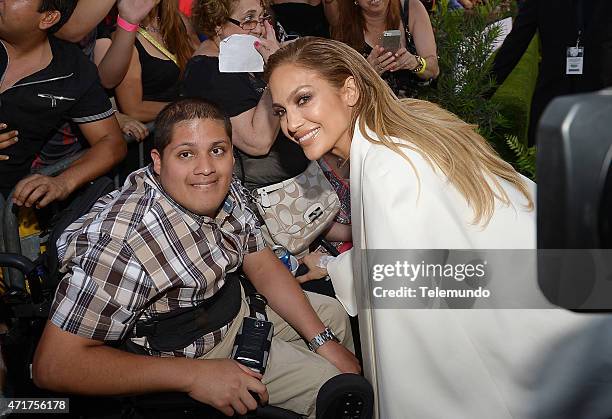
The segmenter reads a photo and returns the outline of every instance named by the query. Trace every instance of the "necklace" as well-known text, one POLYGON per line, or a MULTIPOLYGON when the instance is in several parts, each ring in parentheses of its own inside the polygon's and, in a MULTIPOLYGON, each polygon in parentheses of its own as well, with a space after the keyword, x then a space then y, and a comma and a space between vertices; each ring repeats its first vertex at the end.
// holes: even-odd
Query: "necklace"
POLYGON ((349 159, 350 158, 343 159, 345 158, 339 157, 337 157, 337 167, 340 168, 344 166, 344 165, 348 163, 349 159))
POLYGON ((159 33, 160 31, 159 26, 160 28, 160 18, 158 17, 154 17, 156 18, 151 19, 147 25, 140 24, 139 26, 149 32, 154 33, 159 33))

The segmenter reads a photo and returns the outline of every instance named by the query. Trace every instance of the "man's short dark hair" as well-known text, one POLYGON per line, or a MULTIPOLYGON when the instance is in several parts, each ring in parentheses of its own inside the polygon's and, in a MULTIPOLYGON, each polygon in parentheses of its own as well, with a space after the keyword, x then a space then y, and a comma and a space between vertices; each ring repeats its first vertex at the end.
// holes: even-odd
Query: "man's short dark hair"
POLYGON ((158 115, 155 121, 155 128, 153 142, 153 147, 162 155, 165 148, 172 141, 172 133, 175 125, 180 122, 198 119, 210 119, 217 120, 223 123, 226 132, 231 141, 232 128, 229 118, 223 114, 217 106, 205 100, 196 98, 190 98, 179 100, 171 103, 164 108, 158 115))
POLYGON ((59 21, 55 25, 48 29, 48 33, 53 33, 59 30, 66 22, 70 18, 77 4, 77 0, 41 0, 38 12, 41 13, 49 11, 56 11, 60 12, 61 16, 59 21))

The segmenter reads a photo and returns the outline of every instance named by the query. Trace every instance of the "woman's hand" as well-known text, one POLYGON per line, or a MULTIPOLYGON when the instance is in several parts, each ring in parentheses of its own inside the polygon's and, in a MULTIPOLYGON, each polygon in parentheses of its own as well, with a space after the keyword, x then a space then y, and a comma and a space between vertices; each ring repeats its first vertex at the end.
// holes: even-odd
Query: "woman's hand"
POLYGON ((401 47, 395 54, 396 59, 394 64, 390 70, 392 72, 400 70, 414 70, 419 64, 418 60, 417 60, 416 56, 407 51, 405 47, 401 47))
POLYGON ((121 17, 130 23, 135 24, 139 24, 148 14, 157 3, 155 0, 119 0, 117 3, 118 12, 121 17))
POLYGON ((324 278, 327 274, 327 270, 318 266, 320 260, 325 254, 317 251, 308 254, 299 260, 299 262, 304 264, 308 267, 309 271, 305 274, 297 277, 298 282, 303 283, 313 280, 324 278))
POLYGON ((119 123, 121 129, 123 133, 127 135, 131 135, 136 141, 141 142, 149 135, 149 131, 146 125, 139 121, 124 114, 117 113, 117 119, 119 123))
POLYGON ((273 54, 279 49, 280 49, 280 45, 277 40, 275 32, 272 26, 268 20, 264 20, 264 24, 266 31, 266 37, 254 42, 254 46, 259 53, 261 54, 264 60, 264 63, 267 63, 269 57, 273 54))
POLYGON ((391 52, 386 52, 382 46, 376 45, 372 50, 367 58, 368 63, 374 68, 376 72, 380 75, 387 71, 392 69, 396 59, 395 55, 391 52))

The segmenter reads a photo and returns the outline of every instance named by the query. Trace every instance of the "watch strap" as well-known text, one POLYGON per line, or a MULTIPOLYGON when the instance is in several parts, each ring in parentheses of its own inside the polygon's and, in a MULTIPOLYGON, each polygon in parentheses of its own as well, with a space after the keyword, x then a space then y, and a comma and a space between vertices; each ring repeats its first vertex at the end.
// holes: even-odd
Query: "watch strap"
POLYGON ((310 340, 307 344, 309 349, 314 352, 321 346, 327 342, 330 341, 340 342, 333 332, 328 326, 322 332, 318 334, 310 340))

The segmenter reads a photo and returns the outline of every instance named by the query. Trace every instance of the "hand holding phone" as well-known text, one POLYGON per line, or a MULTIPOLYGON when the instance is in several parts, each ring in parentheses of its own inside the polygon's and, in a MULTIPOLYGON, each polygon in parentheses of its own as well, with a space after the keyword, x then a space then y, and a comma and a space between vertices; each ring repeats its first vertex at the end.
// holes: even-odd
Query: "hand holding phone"
POLYGON ((392 66, 395 62, 395 55, 391 52, 385 51, 382 46, 376 45, 372 50, 368 56, 367 60, 377 73, 380 75, 392 68, 392 66))

